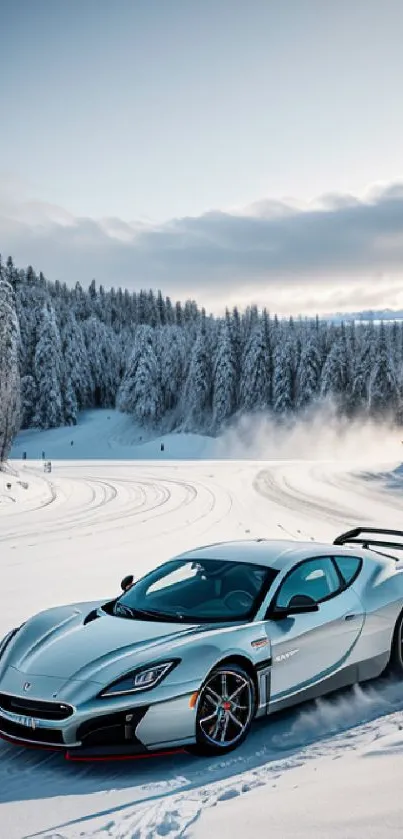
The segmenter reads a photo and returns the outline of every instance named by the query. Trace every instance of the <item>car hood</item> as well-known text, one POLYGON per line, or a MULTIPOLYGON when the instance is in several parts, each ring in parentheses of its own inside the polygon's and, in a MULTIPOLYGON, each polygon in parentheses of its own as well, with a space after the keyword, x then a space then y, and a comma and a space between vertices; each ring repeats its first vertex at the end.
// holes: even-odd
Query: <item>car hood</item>
POLYGON ((48 610, 29 620, 17 634, 9 646, 1 662, 2 668, 11 667, 26 676, 45 676, 64 681, 90 681, 103 684, 136 666, 170 654, 190 635, 198 634, 213 629, 212 625, 200 625, 129 619, 112 616, 102 610, 99 603, 87 603, 48 610), (93 609, 97 610, 94 617, 87 620, 93 609))

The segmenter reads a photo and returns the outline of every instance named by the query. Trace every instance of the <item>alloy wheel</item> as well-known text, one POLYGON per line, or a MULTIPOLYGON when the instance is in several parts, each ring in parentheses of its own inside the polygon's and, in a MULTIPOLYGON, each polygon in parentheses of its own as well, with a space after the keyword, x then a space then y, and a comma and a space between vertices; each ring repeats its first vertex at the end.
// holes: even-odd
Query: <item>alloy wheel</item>
POLYGON ((251 721, 254 707, 254 693, 253 686, 249 677, 241 672, 222 669, 212 674, 204 686, 199 699, 198 712, 198 726, 205 742, 216 748, 226 749, 234 747, 244 735, 251 721))

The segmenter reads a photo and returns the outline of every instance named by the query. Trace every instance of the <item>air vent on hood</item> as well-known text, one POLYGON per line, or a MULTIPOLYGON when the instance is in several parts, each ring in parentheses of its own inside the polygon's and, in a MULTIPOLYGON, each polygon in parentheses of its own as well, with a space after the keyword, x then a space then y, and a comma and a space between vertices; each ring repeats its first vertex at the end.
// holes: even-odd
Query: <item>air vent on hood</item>
POLYGON ((97 609, 94 609, 86 616, 83 622, 84 626, 100 617, 100 614, 99 614, 97 609))

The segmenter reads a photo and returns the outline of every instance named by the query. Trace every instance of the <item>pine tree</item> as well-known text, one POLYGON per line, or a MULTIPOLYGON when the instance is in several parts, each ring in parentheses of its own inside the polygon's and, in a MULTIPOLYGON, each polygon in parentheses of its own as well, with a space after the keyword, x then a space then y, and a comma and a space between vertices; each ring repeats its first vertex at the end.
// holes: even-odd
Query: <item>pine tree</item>
POLYGON ((37 278, 32 269, 28 268, 26 272, 22 272, 22 276, 17 285, 17 289, 15 297, 17 317, 19 322, 21 339, 20 354, 20 368, 22 376, 29 375, 34 375, 34 360, 35 350, 38 338, 38 332, 42 309, 46 300, 46 295, 41 287, 37 278))
POLYGON ((120 352, 118 337, 112 328, 107 326, 93 316, 84 322, 82 327, 86 346, 92 392, 91 397, 93 407, 114 407, 116 396, 119 386, 120 352))
POLYGON ((356 354, 352 361, 350 388, 350 404, 352 412, 369 412, 369 392, 371 372, 374 356, 374 336, 373 331, 368 330, 362 337, 356 349, 356 354))
POLYGON ((0 464, 7 459, 14 438, 18 430, 20 421, 20 378, 18 357, 19 353, 19 328, 15 305, 14 290, 6 278, 0 259, 0 464))
POLYGON ((18 271, 15 269, 12 257, 10 255, 7 259, 6 266, 4 273, 5 278, 9 283, 14 293, 16 292, 19 276, 18 271))
POLYGON ((282 340, 277 343, 274 354, 272 401, 273 411, 277 414, 284 417, 292 412, 293 408, 293 389, 292 358, 291 354, 292 348, 291 340, 282 340))
POLYGON ((269 351, 265 341, 264 329, 261 323, 257 323, 252 329, 247 342, 242 364, 239 399, 239 406, 242 411, 250 412, 267 408, 270 400, 270 371, 271 363, 269 351))
POLYGON ((212 377, 211 360, 209 348, 205 315, 202 315, 199 331, 193 347, 188 374, 184 390, 183 414, 185 419, 185 428, 190 431, 201 431, 207 426, 211 412, 212 377))
POLYGON ((183 330, 175 326, 169 326, 160 330, 158 344, 158 352, 159 364, 161 372, 161 385, 162 389, 164 410, 170 412, 176 410, 179 403, 184 384, 185 356, 185 346, 183 336, 183 330))
POLYGON ((158 367, 157 358, 154 346, 154 339, 153 330, 149 327, 142 327, 138 331, 134 350, 129 362, 126 374, 118 395, 118 406, 121 410, 131 414, 140 425, 155 427, 162 416, 162 395, 160 371, 158 367))
POLYGON ((37 399, 37 389, 35 379, 30 375, 26 375, 21 380, 21 427, 25 429, 29 428, 33 424, 33 420, 35 415, 37 399))
POLYGON ((44 429, 54 428, 63 424, 63 405, 61 385, 62 379, 61 341, 54 310, 51 304, 47 301, 42 310, 39 326, 39 339, 35 351, 34 366, 37 389, 37 405, 34 420, 35 426, 44 429))
POLYGON ((229 316, 227 315, 221 326, 218 338, 218 346, 215 358, 213 380, 213 395, 212 400, 213 428, 219 432, 222 427, 235 412, 236 408, 236 387, 237 383, 235 350, 232 342, 229 316))
POLYGON ((347 354, 346 342, 343 335, 340 335, 331 346, 322 370, 320 391, 322 397, 332 396, 337 402, 341 410, 343 403, 343 396, 346 392, 348 381, 347 354))
POLYGON ((77 321, 72 311, 68 316, 62 335, 63 365, 64 381, 69 383, 68 387, 72 389, 75 399, 71 395, 69 399, 72 405, 75 400, 76 410, 88 407, 91 403, 91 396, 94 386, 91 376, 90 366, 88 360, 88 352, 84 340, 83 329, 77 321))
POLYGON ((240 387, 242 364, 243 349, 242 336, 242 329, 241 318, 237 307, 234 307, 230 315, 226 314, 226 318, 229 322, 232 346, 233 346, 236 384, 236 409, 239 405, 240 395, 240 387))
POLYGON ((78 408, 77 396, 71 378, 67 375, 64 376, 63 391, 63 414, 64 424, 74 426, 77 424, 78 408))
POLYGON ((316 335, 311 331, 305 338, 302 348, 300 360, 298 369, 296 395, 296 406, 297 410, 302 409, 309 405, 318 397, 320 382, 320 355, 316 335))
POLYGON ((376 356, 369 383, 369 407, 372 414, 377 416, 391 412, 395 417, 400 413, 401 405, 401 397, 395 369, 390 349, 388 347, 385 326, 381 323, 376 350, 376 356))

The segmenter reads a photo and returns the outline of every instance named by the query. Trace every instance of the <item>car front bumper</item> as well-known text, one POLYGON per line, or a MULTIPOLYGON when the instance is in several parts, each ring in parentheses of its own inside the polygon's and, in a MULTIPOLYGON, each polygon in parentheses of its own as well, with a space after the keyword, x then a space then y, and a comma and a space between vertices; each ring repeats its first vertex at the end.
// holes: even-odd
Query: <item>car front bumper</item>
POLYGON ((150 692, 141 698, 127 696, 110 700, 99 700, 86 707, 78 708, 62 703, 52 703, 9 694, 0 694, 0 738, 23 745, 65 751, 70 759, 81 758, 142 755, 180 748, 195 743, 195 725, 196 711, 192 700, 193 692, 163 700, 144 702, 151 697, 150 692))

